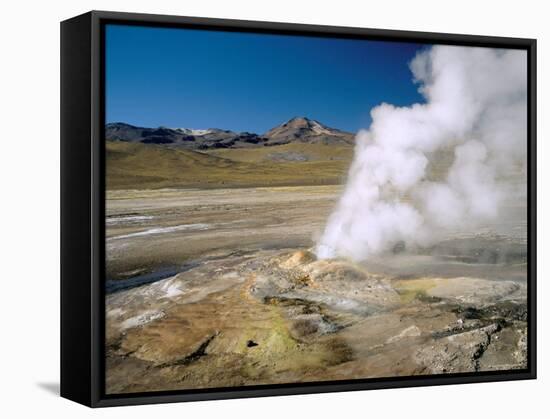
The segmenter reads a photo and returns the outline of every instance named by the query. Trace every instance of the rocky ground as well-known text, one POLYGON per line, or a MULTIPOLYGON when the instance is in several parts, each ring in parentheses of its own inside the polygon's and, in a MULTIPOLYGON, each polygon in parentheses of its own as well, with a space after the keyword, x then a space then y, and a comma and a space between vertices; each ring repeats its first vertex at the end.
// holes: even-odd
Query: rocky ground
POLYGON ((185 272, 151 284, 107 295, 107 391, 111 393, 311 381, 526 368, 526 307, 525 286, 515 281, 494 281, 476 278, 434 278, 394 279, 370 273, 365 267, 342 260, 318 261, 309 251, 271 251, 212 259, 185 272))
POLYGON ((516 369, 526 368, 527 332, 525 241, 521 238, 486 232, 467 237, 455 238, 423 253, 398 252, 362 265, 343 259, 317 260, 309 247, 337 196, 337 188, 267 188, 211 192, 175 191, 145 192, 134 191, 111 193, 107 209, 108 282, 106 301, 106 393, 116 393, 348 379, 516 369))

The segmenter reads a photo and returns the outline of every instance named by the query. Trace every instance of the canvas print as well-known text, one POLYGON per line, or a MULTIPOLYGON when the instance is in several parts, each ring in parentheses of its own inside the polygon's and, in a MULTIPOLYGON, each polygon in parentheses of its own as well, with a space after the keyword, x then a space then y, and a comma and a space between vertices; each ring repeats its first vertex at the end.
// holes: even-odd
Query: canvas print
POLYGON ((203 389, 527 369, 527 52, 520 50, 312 36, 107 24, 105 30, 105 388, 107 394, 203 389))

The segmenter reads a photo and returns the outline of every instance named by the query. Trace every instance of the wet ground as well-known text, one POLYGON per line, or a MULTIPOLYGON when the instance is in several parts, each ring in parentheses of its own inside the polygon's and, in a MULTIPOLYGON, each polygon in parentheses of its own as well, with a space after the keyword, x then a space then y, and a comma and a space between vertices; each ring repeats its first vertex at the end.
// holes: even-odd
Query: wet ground
POLYGON ((412 251, 400 248, 362 264, 344 260, 317 260, 310 250, 341 190, 335 186, 209 190, 109 191, 107 209, 107 266, 106 303, 107 393, 114 393, 412 375, 526 368, 526 228, 522 208, 510 204, 499 222, 470 234, 454 234, 431 248, 412 251))

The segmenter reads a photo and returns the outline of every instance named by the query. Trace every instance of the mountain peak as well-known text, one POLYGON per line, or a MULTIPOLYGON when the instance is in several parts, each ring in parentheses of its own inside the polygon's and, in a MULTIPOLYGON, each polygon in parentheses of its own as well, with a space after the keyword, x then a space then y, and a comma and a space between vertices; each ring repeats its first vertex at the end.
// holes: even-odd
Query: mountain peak
POLYGON ((283 144, 296 141, 307 143, 315 143, 332 144, 336 143, 345 144, 353 144, 353 134, 325 126, 317 121, 304 116, 296 116, 280 125, 273 128, 263 135, 269 139, 269 144, 283 144))
POLYGON ((310 127, 314 121, 304 116, 296 116, 287 121, 280 126, 309 127, 310 127))
POLYGON ((294 122, 292 121, 301 122, 307 122, 311 121, 311 119, 307 117, 303 116, 296 116, 287 121, 288 122, 294 122))

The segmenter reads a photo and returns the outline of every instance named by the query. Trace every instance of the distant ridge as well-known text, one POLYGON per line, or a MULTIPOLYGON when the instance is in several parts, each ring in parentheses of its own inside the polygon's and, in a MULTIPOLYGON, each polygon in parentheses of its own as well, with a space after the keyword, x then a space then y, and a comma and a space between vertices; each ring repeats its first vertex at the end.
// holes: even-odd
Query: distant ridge
POLYGON ((158 127, 154 128, 140 127, 121 122, 107 124, 105 128, 105 135, 107 140, 130 142, 136 142, 146 144, 155 144, 194 150, 201 150, 225 148, 247 148, 279 145, 297 142, 299 143, 353 145, 354 134, 328 127, 317 121, 304 117, 295 117, 282 124, 271 129, 262 135, 248 132, 237 132, 215 128, 202 129, 158 127))

